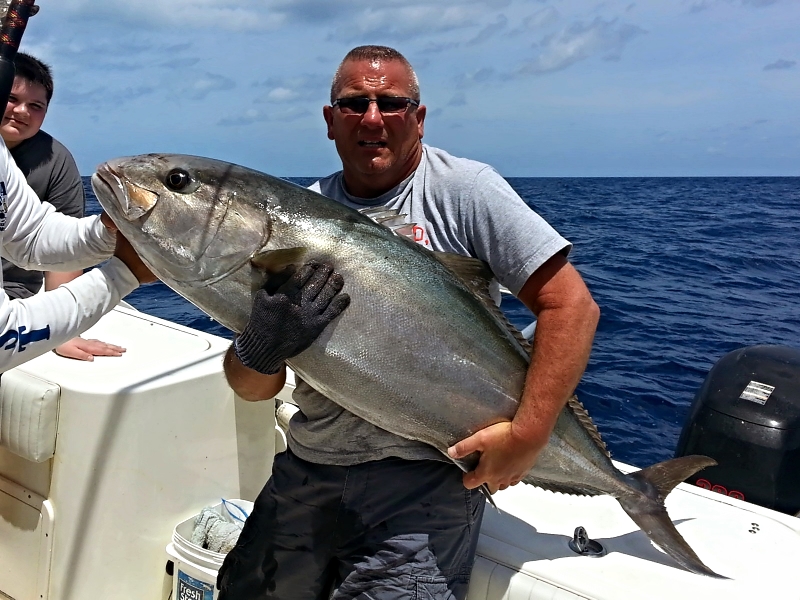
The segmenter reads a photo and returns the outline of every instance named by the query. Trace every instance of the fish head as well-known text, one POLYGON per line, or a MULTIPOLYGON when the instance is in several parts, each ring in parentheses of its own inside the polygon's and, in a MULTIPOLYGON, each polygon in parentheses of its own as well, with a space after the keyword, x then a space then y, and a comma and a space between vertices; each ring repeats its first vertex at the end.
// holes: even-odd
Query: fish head
POLYGON ((148 154, 110 160, 100 165, 92 178, 92 187, 101 205, 153 273, 166 283, 196 286, 209 285, 225 277, 248 262, 255 252, 264 247, 270 236, 270 219, 266 211, 258 209, 259 199, 252 191, 257 184, 253 180, 254 171, 225 162, 193 156, 162 154, 148 154))

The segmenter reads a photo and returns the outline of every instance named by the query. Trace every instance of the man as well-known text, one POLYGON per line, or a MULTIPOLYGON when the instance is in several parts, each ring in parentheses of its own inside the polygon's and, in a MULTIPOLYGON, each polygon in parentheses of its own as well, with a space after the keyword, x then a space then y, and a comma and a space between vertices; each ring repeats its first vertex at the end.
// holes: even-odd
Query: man
MULTIPOLYGON (((300 411, 290 422, 287 451, 276 457, 271 479, 259 497, 235 549, 228 556, 219 574, 220 600, 325 598, 335 588, 334 598, 465 598, 484 506, 478 487, 486 486, 492 493, 518 483, 536 461, 564 404, 576 386, 587 364, 599 312, 579 274, 565 259, 571 245, 535 214, 491 167, 422 144, 426 107, 420 104, 419 87, 413 69, 399 52, 382 46, 356 47, 344 58, 332 82, 330 105, 323 108, 329 139, 334 141, 344 169, 314 184, 311 188, 352 207, 381 206, 398 209, 417 225, 414 238, 428 248, 474 256, 487 262, 497 277, 538 316, 531 363, 520 407, 513 421, 491 426, 448 449, 453 459, 481 452, 478 468, 465 474, 426 445, 396 437, 341 409, 301 380, 294 395, 300 411)), ((247 400, 270 398, 282 387, 286 373, 282 361, 302 351, 348 304, 337 294, 344 282, 328 265, 305 265, 280 291, 257 293, 250 321, 225 358, 225 370, 232 387, 247 400)))
MULTIPOLYGON (((85 200, 82 181, 73 157, 63 145, 41 129, 53 92, 53 81, 49 66, 29 55, 18 52, 14 60, 16 74, 0 128, 0 134, 16 163, 39 198, 50 203, 60 212, 75 217, 84 217, 85 200)), ((44 283, 44 290, 51 290, 78 277, 83 271, 59 272, 21 269, 3 258, 3 280, 6 293, 12 298, 27 298, 38 292, 44 283)), ((77 337, 56 348, 57 353, 66 357, 91 361, 96 356, 120 356, 124 348, 96 340, 87 340, 77 337)))

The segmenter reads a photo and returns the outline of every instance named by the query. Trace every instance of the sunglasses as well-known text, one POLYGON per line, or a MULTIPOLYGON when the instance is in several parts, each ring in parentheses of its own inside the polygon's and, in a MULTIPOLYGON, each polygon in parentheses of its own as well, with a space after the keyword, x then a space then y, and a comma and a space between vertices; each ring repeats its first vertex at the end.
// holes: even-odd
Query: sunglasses
POLYGON ((383 96, 377 98, 359 97, 351 97, 339 98, 332 103, 332 106, 338 106, 340 110, 343 114, 350 115, 355 114, 362 115, 366 113, 371 103, 375 102, 380 113, 384 115, 403 113, 410 106, 419 106, 419 102, 407 97, 383 96))

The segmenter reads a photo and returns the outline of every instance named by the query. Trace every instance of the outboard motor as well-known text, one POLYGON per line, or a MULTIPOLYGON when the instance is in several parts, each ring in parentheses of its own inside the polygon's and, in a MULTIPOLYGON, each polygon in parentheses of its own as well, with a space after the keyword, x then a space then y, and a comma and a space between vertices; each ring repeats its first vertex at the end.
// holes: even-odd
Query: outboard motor
POLYGON ((722 357, 711 369, 694 400, 689 418, 683 428, 675 456, 696 454, 709 456, 717 460, 718 466, 706 468, 686 481, 701 487, 789 514, 797 514, 800 509, 800 350, 783 346, 759 345, 736 350, 722 357))

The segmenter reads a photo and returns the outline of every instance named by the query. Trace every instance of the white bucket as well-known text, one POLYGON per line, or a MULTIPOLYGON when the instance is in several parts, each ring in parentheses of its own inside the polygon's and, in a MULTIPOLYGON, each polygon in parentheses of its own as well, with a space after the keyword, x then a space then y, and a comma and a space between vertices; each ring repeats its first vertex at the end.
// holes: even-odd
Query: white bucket
MULTIPOLYGON (((216 588, 217 575, 226 555, 208 550, 191 542, 196 516, 193 516, 177 525, 173 531, 172 540, 166 547, 166 553, 174 563, 172 600, 216 600, 218 592, 216 588)), ((244 500, 235 499, 226 501, 243 509, 248 514, 252 511, 253 503, 244 500)), ((231 519, 221 502, 211 507, 224 517, 231 519)))

